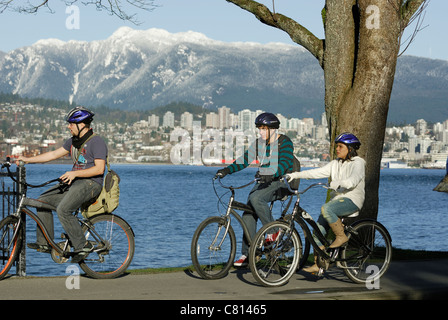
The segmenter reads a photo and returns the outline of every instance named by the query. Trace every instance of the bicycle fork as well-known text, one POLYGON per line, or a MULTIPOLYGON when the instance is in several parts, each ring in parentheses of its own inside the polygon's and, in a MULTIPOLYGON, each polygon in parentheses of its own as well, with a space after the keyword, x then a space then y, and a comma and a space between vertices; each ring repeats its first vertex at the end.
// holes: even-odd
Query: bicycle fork
POLYGON ((231 220, 230 214, 232 209, 231 210, 231 205, 233 202, 233 195, 232 195, 229 201, 228 208, 227 206, 226 215, 222 218, 225 219, 225 224, 219 226, 218 231, 215 237, 210 245, 208 249, 214 251, 219 251, 221 247, 225 240, 227 236, 231 220), (215 244, 217 241, 223 227, 225 228, 224 234, 220 241, 220 242, 216 247, 215 244))

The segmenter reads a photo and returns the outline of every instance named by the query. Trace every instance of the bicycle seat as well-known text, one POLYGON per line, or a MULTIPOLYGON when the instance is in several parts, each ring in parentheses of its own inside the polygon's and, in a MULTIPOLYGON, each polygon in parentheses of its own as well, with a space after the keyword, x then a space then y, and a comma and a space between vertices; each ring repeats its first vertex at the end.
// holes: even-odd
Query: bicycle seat
POLYGON ((345 216, 345 218, 353 218, 358 216, 359 215, 359 211, 357 211, 353 213, 348 216, 345 216))

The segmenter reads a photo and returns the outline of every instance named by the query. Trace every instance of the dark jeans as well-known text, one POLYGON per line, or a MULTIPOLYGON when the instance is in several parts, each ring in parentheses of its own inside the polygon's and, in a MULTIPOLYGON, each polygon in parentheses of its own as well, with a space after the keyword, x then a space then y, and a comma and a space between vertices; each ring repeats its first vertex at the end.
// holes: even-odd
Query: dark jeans
MULTIPOLYGON (((75 179, 70 186, 58 185, 51 188, 42 194, 38 199, 56 207, 56 211, 62 226, 67 234, 75 251, 83 248, 85 244, 86 240, 81 227, 77 219, 73 214, 81 205, 90 200, 97 197, 101 193, 102 186, 96 182, 90 179, 75 179)), ((53 215, 51 211, 42 209, 38 209, 37 214, 42 221, 48 232, 50 237, 54 240, 54 226, 53 215)), ((38 244, 44 244, 48 243, 38 227, 36 238, 38 244)))
MULTIPOLYGON (((255 210, 255 214, 244 212, 242 218, 248 229, 251 239, 253 239, 256 233, 257 222, 259 218, 263 225, 273 221, 270 205, 271 202, 283 198, 283 193, 281 190, 285 183, 278 181, 274 181, 268 185, 266 184, 258 184, 254 186, 249 195, 247 203, 255 210)), ((242 249, 242 254, 248 256, 249 248, 247 241, 243 236, 242 249)), ((283 188, 283 192, 287 190, 283 188)))

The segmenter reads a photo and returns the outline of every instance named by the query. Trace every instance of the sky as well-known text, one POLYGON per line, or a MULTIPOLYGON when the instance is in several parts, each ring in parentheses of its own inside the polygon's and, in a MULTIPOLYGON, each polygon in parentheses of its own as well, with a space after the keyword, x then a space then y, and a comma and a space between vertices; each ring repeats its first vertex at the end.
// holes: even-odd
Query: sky
MULTIPOLYGON (((85 41, 102 40, 106 39, 121 26, 127 26, 136 29, 160 28, 173 33, 191 31, 200 32, 212 39, 227 42, 256 42, 261 43, 278 42, 294 44, 285 32, 265 25, 260 22, 251 14, 224 0, 153 0, 157 7, 150 12, 131 7, 126 13, 136 13, 140 23, 136 25, 128 21, 124 21, 104 11, 99 11, 92 5, 84 6, 81 0, 75 3, 76 7, 71 10, 60 0, 48 0, 53 13, 48 12, 47 8, 43 8, 36 14, 28 14, 6 11, 0 14, 0 51, 8 52, 21 47, 31 45, 41 39, 55 38, 65 41, 74 40, 85 41)), ((448 0, 430 0, 423 24, 424 28, 404 54, 437 59, 448 60, 448 20, 444 17, 448 12, 448 0)), ((275 11, 287 15, 300 23, 320 38, 325 37, 320 14, 326 0, 275 0, 275 11)), ((261 0, 260 2, 272 9, 272 0, 261 0)), ((40 3, 40 0, 29 0, 33 3, 40 3)), ((411 26, 408 32, 412 31, 415 27, 411 26)), ((19 4, 25 1, 14 0, 19 4)))

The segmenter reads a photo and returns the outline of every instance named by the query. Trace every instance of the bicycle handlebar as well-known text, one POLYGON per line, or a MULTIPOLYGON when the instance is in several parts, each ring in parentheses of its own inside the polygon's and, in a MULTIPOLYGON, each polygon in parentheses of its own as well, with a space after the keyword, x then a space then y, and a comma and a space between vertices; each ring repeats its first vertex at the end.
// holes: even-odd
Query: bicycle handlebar
POLYGON ((292 189, 289 184, 288 179, 287 181, 286 176, 284 176, 279 180, 282 181, 283 181, 289 191, 294 194, 298 195, 303 194, 313 187, 321 186, 326 189, 330 188, 329 187, 327 183, 323 183, 321 182, 313 184, 309 186, 305 189, 301 191, 292 189))
POLYGON ((234 189, 232 190, 240 189, 244 188, 260 180, 259 178, 256 178, 252 180, 248 183, 244 185, 238 187, 228 186, 224 185, 221 181, 222 178, 219 176, 215 176, 213 179, 213 181, 218 180, 218 181, 223 188, 228 189, 234 189))
MULTIPOLYGON (((12 174, 10 170, 11 165, 12 165, 10 161, 10 157, 7 157, 5 162, 3 164, 2 162, 1 169, 6 168, 8 172, 8 175, 14 182, 19 183, 12 175, 12 174)), ((45 182, 39 185, 32 185, 25 182, 20 182, 23 184, 29 187, 33 188, 37 188, 42 187, 54 182, 60 182, 62 181, 58 178, 57 178, 45 182)), ((25 162, 21 160, 20 159, 18 167, 19 166, 20 167, 25 165, 25 162)))

